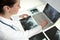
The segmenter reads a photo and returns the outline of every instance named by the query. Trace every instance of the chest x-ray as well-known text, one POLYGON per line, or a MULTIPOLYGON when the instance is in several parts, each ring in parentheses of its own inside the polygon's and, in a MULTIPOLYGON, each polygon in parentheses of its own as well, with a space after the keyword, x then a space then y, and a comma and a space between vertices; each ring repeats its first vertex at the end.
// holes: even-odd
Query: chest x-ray
POLYGON ((50 40, 60 40, 60 30, 55 26, 53 27, 52 28, 47 30, 48 31, 45 31, 46 34, 50 40))
POLYGON ((50 20, 54 23, 55 23, 60 16, 60 14, 56 9, 51 6, 52 5, 47 4, 44 10, 43 11, 50 20))
POLYGON ((30 40, 48 40, 44 34, 43 32, 40 33, 30 38, 30 40))
POLYGON ((28 16, 28 17, 20 20, 22 25, 25 30, 28 30, 33 28, 37 26, 37 24, 31 16, 28 16))

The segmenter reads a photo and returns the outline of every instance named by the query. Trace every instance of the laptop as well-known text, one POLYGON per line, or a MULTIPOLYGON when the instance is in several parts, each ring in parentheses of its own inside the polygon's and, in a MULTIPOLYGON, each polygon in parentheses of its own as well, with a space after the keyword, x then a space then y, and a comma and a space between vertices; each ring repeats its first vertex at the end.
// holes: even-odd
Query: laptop
POLYGON ((35 15, 32 16, 34 19, 38 24, 39 26, 41 22, 42 21, 47 20, 48 22, 48 24, 42 29, 46 29, 48 27, 52 26, 57 20, 60 16, 60 13, 58 11, 48 4, 47 3, 43 11, 44 12, 39 12, 35 15))

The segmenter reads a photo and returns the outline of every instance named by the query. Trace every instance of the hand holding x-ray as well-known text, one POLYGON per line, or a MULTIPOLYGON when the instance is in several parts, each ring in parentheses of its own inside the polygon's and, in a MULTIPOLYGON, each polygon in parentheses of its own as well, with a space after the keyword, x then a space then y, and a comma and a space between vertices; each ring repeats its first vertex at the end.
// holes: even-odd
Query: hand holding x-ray
POLYGON ((23 14, 19 16, 19 17, 23 19, 23 18, 27 18, 28 16, 28 14, 23 14))

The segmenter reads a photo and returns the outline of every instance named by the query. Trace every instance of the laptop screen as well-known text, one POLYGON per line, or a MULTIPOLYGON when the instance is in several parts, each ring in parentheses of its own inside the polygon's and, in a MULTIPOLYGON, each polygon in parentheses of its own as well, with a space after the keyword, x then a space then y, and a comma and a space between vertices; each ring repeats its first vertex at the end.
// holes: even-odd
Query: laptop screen
POLYGON ((51 6, 50 6, 48 3, 43 11, 50 20, 54 23, 55 23, 60 16, 60 13, 51 6))

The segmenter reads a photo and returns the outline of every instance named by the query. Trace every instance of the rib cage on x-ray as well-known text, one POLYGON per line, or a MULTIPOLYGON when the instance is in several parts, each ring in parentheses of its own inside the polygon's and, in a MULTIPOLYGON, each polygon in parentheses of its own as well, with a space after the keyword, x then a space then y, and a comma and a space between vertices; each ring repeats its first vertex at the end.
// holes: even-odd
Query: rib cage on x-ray
POLYGON ((37 26, 37 24, 33 19, 31 16, 28 17, 20 20, 24 29, 27 30, 31 29, 37 26))
POLYGON ((44 10, 43 11, 50 20, 54 23, 55 23, 60 16, 60 14, 56 9, 51 6, 52 5, 47 4, 44 10))

